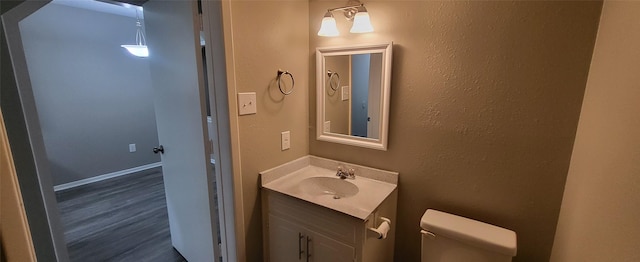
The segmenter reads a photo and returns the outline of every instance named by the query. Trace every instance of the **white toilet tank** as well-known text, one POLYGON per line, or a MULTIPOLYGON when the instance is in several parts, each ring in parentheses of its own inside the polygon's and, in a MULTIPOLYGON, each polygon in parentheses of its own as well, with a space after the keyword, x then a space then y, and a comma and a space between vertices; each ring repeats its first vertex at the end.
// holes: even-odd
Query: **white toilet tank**
POLYGON ((511 261, 516 254, 517 249, 516 240, 516 232, 478 221, 450 214, 432 209, 428 209, 423 215, 420 223, 423 230, 421 231, 422 237, 422 262, 506 262, 511 261))

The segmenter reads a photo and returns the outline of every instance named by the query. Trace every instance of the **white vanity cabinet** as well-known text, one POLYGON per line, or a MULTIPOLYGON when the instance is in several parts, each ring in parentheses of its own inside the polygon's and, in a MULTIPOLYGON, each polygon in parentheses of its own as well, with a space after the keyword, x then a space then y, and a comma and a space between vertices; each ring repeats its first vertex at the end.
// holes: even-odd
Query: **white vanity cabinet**
POLYGON ((393 261, 397 197, 397 189, 398 173, 312 156, 305 156, 274 168, 260 172, 262 209, 264 260, 272 262, 384 262, 393 261), (347 179, 338 179, 336 170, 347 170, 356 176, 347 179), (386 234, 386 238, 381 237, 386 234))
POLYGON ((269 215, 269 225, 270 261, 322 261, 349 262, 354 261, 355 255, 355 251, 354 247, 340 242, 308 229, 301 225, 275 215, 269 215))
POLYGON ((283 194, 266 189, 263 189, 263 218, 264 249, 265 261, 279 262, 300 261, 326 262, 379 261, 393 261, 394 230, 390 231, 386 239, 379 239, 366 228, 376 226, 381 216, 395 220, 395 208, 397 195, 395 191, 381 204, 379 208, 365 220, 357 218, 283 194))

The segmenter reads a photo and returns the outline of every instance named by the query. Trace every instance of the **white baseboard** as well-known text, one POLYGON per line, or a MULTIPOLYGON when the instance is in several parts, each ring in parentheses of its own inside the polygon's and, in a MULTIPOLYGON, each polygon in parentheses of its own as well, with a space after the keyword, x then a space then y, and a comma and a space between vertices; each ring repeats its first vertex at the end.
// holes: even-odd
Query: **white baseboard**
POLYGON ((96 182, 101 181, 112 178, 130 174, 141 171, 161 166, 162 164, 160 161, 155 163, 149 164, 128 169, 118 171, 97 176, 79 180, 59 185, 53 187, 55 192, 67 189, 96 182))

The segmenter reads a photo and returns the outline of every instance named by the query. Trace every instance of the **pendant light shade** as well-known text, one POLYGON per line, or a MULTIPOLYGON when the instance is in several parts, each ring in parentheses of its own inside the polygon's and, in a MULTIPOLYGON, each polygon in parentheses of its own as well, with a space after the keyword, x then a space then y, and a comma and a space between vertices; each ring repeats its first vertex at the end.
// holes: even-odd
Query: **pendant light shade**
POLYGON ((137 27, 136 36, 135 41, 136 39, 136 44, 134 45, 121 45, 121 47, 125 48, 128 52, 135 56, 140 57, 148 57, 149 53, 148 49, 146 45, 146 41, 143 30, 142 31, 142 26, 138 16, 137 9, 136 11, 136 15, 137 19, 136 26, 137 27))
POLYGON ((148 49, 146 45, 121 45, 121 47, 125 48, 128 52, 135 56, 140 57, 148 57, 149 55, 148 49))
POLYGON ((331 12, 327 12, 324 16, 321 23, 321 27, 319 31, 318 32, 318 36, 334 37, 339 35, 339 30, 338 32, 336 21, 331 12))
POLYGON ((359 9, 355 15, 353 25, 351 29, 350 30, 351 33, 366 33, 373 32, 374 30, 371 24, 369 15, 365 7, 361 6, 357 8, 359 9))

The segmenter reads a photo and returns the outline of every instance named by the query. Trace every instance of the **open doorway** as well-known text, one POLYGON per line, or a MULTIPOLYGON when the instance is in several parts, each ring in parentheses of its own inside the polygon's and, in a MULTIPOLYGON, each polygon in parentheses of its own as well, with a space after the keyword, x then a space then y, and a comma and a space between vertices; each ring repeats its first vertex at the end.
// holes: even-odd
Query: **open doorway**
MULTIPOLYGON (((31 128, 29 128, 30 132, 29 136, 33 136, 44 135, 44 132, 40 134, 39 126, 45 126, 41 124, 43 120, 42 118, 38 123, 34 123, 34 120, 38 121, 38 117, 37 114, 39 109, 36 109, 38 110, 33 110, 29 112, 29 110, 25 110, 25 117, 27 120, 28 124, 31 124, 31 128)), ((48 163, 42 163, 45 162, 49 162, 43 159, 42 156, 47 156, 48 154, 44 154, 44 152, 40 152, 38 153, 34 152, 34 155, 39 155, 40 157, 36 156, 36 161, 41 163, 37 163, 41 167, 46 167, 44 168, 39 168, 38 176, 47 175, 53 168, 48 167, 48 163)), ((38 145, 37 146, 38 142, 37 140, 34 147, 33 145, 34 151, 38 151, 39 150, 44 151, 46 147, 47 153, 48 153, 49 149, 46 145, 45 147, 46 138, 44 139, 41 138, 40 145, 38 145)), ((206 120, 201 119, 204 124, 200 127, 201 131, 205 131, 200 135, 201 137, 200 141, 204 144, 206 140, 207 142, 206 129, 207 131, 206 125, 206 120)), ((48 214, 49 218, 49 222, 52 227, 56 224, 55 218, 56 212, 49 210, 48 214)), ((30 93, 29 91, 33 92, 32 94, 37 97, 35 90, 29 90, 31 87, 27 85, 23 85, 19 88, 23 89, 21 91, 27 90, 26 94, 28 95, 30 93)), ((32 99, 31 104, 26 107, 31 107, 35 109, 38 107, 34 101, 38 99, 31 98, 29 99, 32 99)), ((41 190, 44 192, 43 194, 45 198, 48 197, 50 202, 51 195, 47 196, 47 193, 43 191, 51 191, 51 189, 47 189, 43 187, 41 190)), ((23 96, 24 92, 20 94, 24 105, 25 101, 28 103, 30 102, 28 97, 23 96)), ((212 215, 211 217, 212 221, 217 220, 218 215, 212 215)), ((211 202, 216 202, 212 200, 214 198, 210 198, 206 197, 208 198, 204 198, 206 201, 211 202)), ((195 82, 202 81, 202 73, 200 73, 200 75, 195 78, 201 77, 197 80, 195 82)), ((208 189, 215 189, 216 185, 208 185, 208 189)), ((211 149, 206 149, 201 152, 211 153, 211 149)), ((213 168, 209 166, 205 168, 210 172, 213 168)), ((176 147, 170 147, 167 149, 172 150, 174 150, 178 148, 176 147)), ((25 68, 16 68, 16 72, 20 73, 19 70, 25 68)), ((90 27, 85 27, 86 30, 94 30, 90 27)), ((77 70, 71 70, 70 73, 77 73, 77 70)), ((31 82, 34 83, 37 82, 33 80, 33 77, 30 77, 31 82)), ((202 154, 207 158, 207 163, 209 159, 208 153, 207 155, 206 155, 202 154)), ((52 231, 52 235, 56 235, 55 230, 50 230, 52 231)), ((75 96, 73 95, 71 96, 66 96, 66 98, 72 98, 75 96)), ((55 128, 56 124, 61 124, 57 122, 52 124, 55 128)), ((73 147, 65 149, 68 150, 66 151, 73 150, 73 147)), ((119 105, 114 103, 113 107, 118 107, 119 105)), ((226 235, 230 235, 233 233, 228 231, 226 235)), ((60 50, 52 50, 48 52, 55 52, 60 50)), ((98 30, 98 34, 103 33, 101 34, 105 33, 98 30)), ((45 79, 44 83, 50 83, 50 81, 46 81, 46 79, 45 79)), ((199 62, 201 62, 205 59, 200 58, 199 62)), ((218 246, 217 245, 215 245, 215 247, 212 246, 211 250, 218 246)), ((213 138, 214 141, 221 138, 213 138)), ((65 126, 69 125, 73 126, 73 124, 69 124, 65 125, 62 126, 65 126)), ((103 134, 103 140, 105 135, 106 136, 109 134, 103 134)), ((22 74, 29 74, 26 72, 22 72, 22 74)), ((165 160, 166 155, 164 158, 163 156, 163 163, 165 160)), ((81 122, 79 123, 75 123, 80 125, 83 123, 81 122)), ((27 40, 23 39, 24 42, 27 42, 27 40)), ((87 75, 83 75, 84 77, 88 77, 87 75)), ((87 103, 87 104, 91 105, 93 103, 87 103)), ((96 46, 91 46, 92 49, 96 46)), ((199 100, 204 102, 204 99, 199 100)), ((187 193, 183 192, 182 193, 186 195, 187 193)), ((28 50, 25 49, 26 54, 28 50)), ((99 150, 101 150, 97 148, 93 149, 99 150)), ((36 56, 37 59, 40 56, 36 56)), ((31 66, 29 66, 29 69, 31 69, 31 66)), ((47 202, 46 198, 44 202, 47 202)), ((58 65, 61 66, 65 66, 63 65, 58 65)), ((108 133, 108 130, 105 131, 108 133)), ((29 56, 28 54, 25 56, 29 56)), ((115 127, 113 128, 117 128, 119 127, 115 127)), ((219 129, 217 133, 219 133, 219 129)), ((63 144, 63 148, 64 150, 64 146, 63 144)), ((199 157, 195 157, 193 158, 197 158, 199 157)), ((207 176, 211 176, 213 175, 209 175, 207 176)), ((174 241, 174 245, 175 247, 175 243, 174 241)), ((58 257, 59 259, 62 257, 58 257)), ((204 147, 204 145, 201 145, 202 146, 204 147)), ((58 36, 60 36, 59 33, 58 36)), ((133 35, 130 36, 133 37, 133 35)), ((171 203, 168 204, 171 205, 171 203)), ((56 248, 59 249, 59 247, 56 248)), ((188 6, 187 9, 189 8, 188 6)), ((132 26, 133 28, 133 23, 132 26)), ((41 185, 42 187, 42 182, 41 185)), ((220 253, 219 251, 218 254, 220 253)))

